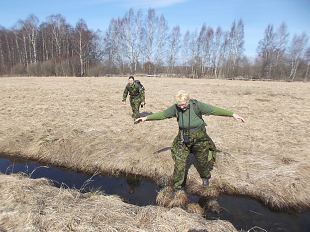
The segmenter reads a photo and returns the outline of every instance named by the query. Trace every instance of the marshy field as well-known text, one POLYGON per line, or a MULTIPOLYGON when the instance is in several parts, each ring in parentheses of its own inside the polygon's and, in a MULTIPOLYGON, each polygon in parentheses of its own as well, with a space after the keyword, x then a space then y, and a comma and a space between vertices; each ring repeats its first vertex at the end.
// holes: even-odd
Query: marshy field
MULTIPOLYGON (((178 129, 176 119, 172 119, 134 124, 128 99, 126 105, 121 103, 123 91, 127 82, 127 77, 78 78, 64 77, 9 77, 0 79, 0 154, 13 158, 36 161, 46 165, 52 165, 90 174, 99 174, 115 176, 139 176, 154 182, 160 187, 168 185, 173 171, 173 161, 170 155, 170 147, 178 129)), ((143 84, 146 90, 146 105, 141 111, 143 115, 163 110, 174 103, 174 96, 179 89, 187 90, 192 97, 206 103, 228 109, 244 117, 247 122, 241 123, 226 117, 204 116, 207 125, 207 131, 219 150, 209 188, 203 188, 198 173, 192 165, 187 180, 187 192, 202 197, 216 197, 222 194, 245 196, 256 199, 273 210, 282 211, 299 210, 304 211, 310 209, 310 83, 294 82, 272 82, 250 81, 137 77, 143 84)), ((208 220, 197 214, 187 212, 180 208, 167 208, 159 206, 137 206, 123 202, 119 198, 94 192, 82 193, 76 190, 54 187, 52 183, 44 179, 34 180, 24 176, 0 174, 0 231, 192 231, 237 231, 231 223, 221 220, 208 220)))

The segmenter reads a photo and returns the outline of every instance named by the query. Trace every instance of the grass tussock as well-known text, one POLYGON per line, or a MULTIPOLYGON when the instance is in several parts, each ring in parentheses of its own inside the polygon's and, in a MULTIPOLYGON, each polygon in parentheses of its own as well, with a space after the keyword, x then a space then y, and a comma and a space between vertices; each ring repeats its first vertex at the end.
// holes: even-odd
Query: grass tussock
POLYGON ((180 191, 176 191, 176 192, 173 199, 172 200, 169 204, 168 207, 170 208, 174 207, 178 207, 185 208, 188 202, 187 194, 182 190, 178 190, 180 191))
POLYGON ((199 206, 199 204, 193 203, 189 203, 187 197, 186 193, 183 191, 179 191, 176 193, 174 193, 173 188, 169 186, 162 188, 161 190, 158 194, 156 198, 156 201, 157 205, 169 208, 178 207, 185 209, 187 212, 202 215, 204 214, 204 209, 199 206))
POLYGON ((43 179, 30 179, 26 177, 17 175, 4 175, 0 174, 0 185, 1 189, 0 200, 0 225, 1 231, 21 231, 25 232, 48 231, 133 231, 187 231, 191 230, 224 231, 229 231, 233 232, 237 231, 229 222, 221 221, 207 221, 202 217, 198 215, 188 213, 180 208, 167 209, 162 207, 154 206, 140 207, 124 203, 117 196, 106 196, 95 192, 93 193, 82 194, 76 190, 58 188, 51 186, 49 182, 43 179))
MULTIPOLYGON (((0 153, 11 154, 91 173, 97 172, 115 174, 125 173, 147 177, 162 185, 168 184, 173 171, 173 163, 169 149, 177 132, 176 119, 133 124, 129 104, 125 105, 121 103, 122 93, 128 78, 26 78, 2 78, 0 88, 0 153)), ((226 80, 197 80, 166 78, 140 78, 146 89, 146 106, 142 111, 146 113, 163 110, 172 104, 175 93, 180 89, 184 89, 191 93, 192 97, 204 102, 231 110, 245 117, 246 123, 237 123, 232 118, 214 117, 203 117, 208 124, 207 131, 222 152, 218 153, 215 167, 210 181, 213 186, 211 190, 201 189, 201 182, 197 172, 191 172, 188 176, 188 191, 201 195, 213 196, 222 192, 245 195, 256 198, 273 208, 295 208, 302 209, 310 207, 310 147, 309 143, 310 127, 310 83, 305 83, 224 81, 226 80)))
POLYGON ((160 190, 156 197, 156 204, 160 206, 167 207, 169 206, 171 201, 173 200, 174 196, 173 188, 169 186, 167 186, 160 190))
POLYGON ((196 214, 200 215, 204 215, 204 210, 199 204, 195 203, 189 203, 188 205, 187 203, 187 208, 186 210, 187 212, 196 214))
POLYGON ((157 205, 158 205, 170 208, 177 207, 186 208, 187 203, 188 205, 188 200, 186 192, 182 190, 177 190, 179 191, 174 192, 172 187, 169 186, 164 188, 157 194, 156 201, 157 205))

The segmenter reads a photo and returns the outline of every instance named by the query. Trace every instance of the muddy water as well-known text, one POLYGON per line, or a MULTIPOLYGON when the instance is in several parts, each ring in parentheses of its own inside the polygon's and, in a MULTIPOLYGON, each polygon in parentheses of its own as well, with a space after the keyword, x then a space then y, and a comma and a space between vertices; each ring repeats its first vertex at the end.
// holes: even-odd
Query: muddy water
MULTIPOLYGON (((32 178, 40 178, 44 177, 53 181, 55 186, 59 187, 72 188, 78 189, 83 192, 99 190, 109 195, 118 195, 126 202, 140 206, 151 205, 155 205, 155 199, 159 189, 156 185, 148 180, 130 177, 93 176, 57 167, 43 165, 35 162, 18 159, 13 159, 0 154, 0 172, 7 174, 22 172, 27 174, 32 178)), ((287 232, 310 232, 310 211, 300 213, 294 212, 273 212, 260 203, 249 198, 223 195, 219 197, 218 201, 221 207, 221 212, 218 214, 206 211, 206 218, 210 220, 220 219, 230 221, 238 230, 247 231, 255 227, 250 231, 287 232)), ((192 195, 188 198, 193 202, 199 203, 203 208, 206 203, 205 199, 192 195)))
POLYGON ((0 155, 0 172, 7 174, 23 172, 34 179, 43 177, 52 180, 56 187, 73 188, 80 190, 82 192, 86 192, 99 190, 108 195, 117 195, 122 198, 126 202, 140 206, 151 205, 155 205, 155 200, 157 193, 160 189, 155 185, 149 181, 145 180, 142 180, 132 177, 123 178, 125 177, 101 176, 102 175, 93 176, 58 167, 48 166, 34 162, 20 159, 14 159, 0 155))

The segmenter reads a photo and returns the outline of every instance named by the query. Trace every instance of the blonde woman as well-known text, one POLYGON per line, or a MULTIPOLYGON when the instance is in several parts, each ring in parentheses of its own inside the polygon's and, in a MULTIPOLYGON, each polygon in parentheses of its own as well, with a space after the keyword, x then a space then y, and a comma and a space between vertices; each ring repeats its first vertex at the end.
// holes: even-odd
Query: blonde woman
POLYGON ((179 130, 178 134, 175 138, 172 145, 171 151, 174 162, 175 162, 173 176, 173 188, 175 192, 184 188, 186 180, 185 176, 187 159, 190 153, 193 153, 197 161, 197 168, 204 185, 208 186, 211 175, 210 172, 214 164, 216 148, 213 142, 206 132, 206 124, 202 118, 202 115, 211 115, 231 117, 242 122, 245 122, 244 118, 230 111, 201 102, 191 98, 187 92, 181 90, 176 94, 175 99, 176 103, 165 110, 161 112, 154 113, 145 117, 138 118, 135 122, 140 122, 156 120, 161 120, 169 118, 176 117, 178 122, 179 130))

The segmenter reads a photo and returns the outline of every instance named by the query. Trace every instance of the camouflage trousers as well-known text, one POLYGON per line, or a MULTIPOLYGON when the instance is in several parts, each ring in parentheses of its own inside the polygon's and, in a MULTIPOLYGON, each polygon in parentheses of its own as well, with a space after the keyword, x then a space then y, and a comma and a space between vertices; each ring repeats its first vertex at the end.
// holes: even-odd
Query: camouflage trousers
POLYGON ((173 188, 176 190, 180 189, 184 187, 186 182, 187 168, 187 160, 190 153, 193 153, 197 162, 196 168, 201 178, 210 178, 211 176, 210 172, 212 169, 215 162, 216 148, 214 143, 211 138, 207 134, 204 126, 196 131, 185 134, 189 137, 187 145, 183 143, 182 134, 181 129, 174 140, 171 150, 172 156, 175 163, 174 166, 174 170, 172 179, 173 183, 173 188))
POLYGON ((140 117, 139 110, 141 104, 143 100, 142 99, 140 96, 131 96, 130 99, 130 103, 132 110, 132 118, 136 119, 140 117))

